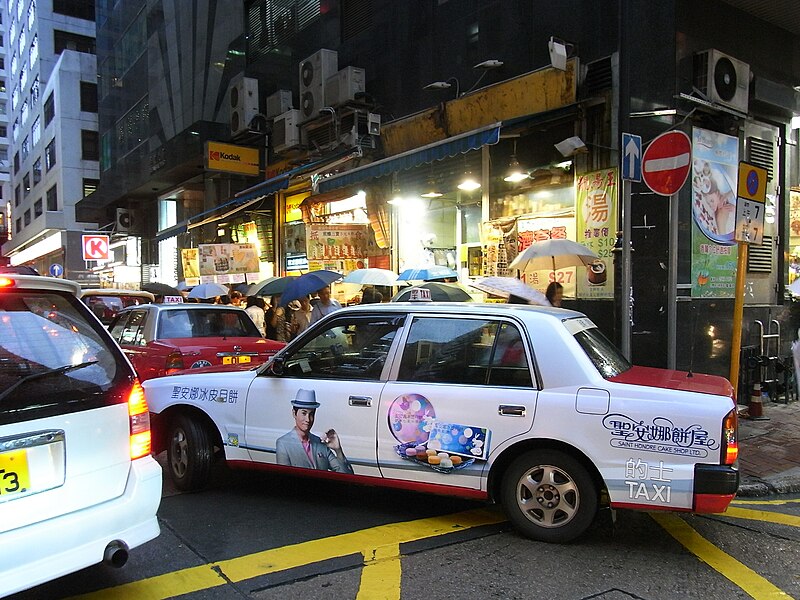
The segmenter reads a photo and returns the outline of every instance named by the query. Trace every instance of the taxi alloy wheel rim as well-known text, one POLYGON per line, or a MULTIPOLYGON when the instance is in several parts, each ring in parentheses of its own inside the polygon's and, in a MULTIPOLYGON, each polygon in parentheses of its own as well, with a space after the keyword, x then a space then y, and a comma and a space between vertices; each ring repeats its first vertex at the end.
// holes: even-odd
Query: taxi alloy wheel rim
POLYGON ((172 451, 171 466, 176 476, 183 477, 186 473, 188 466, 188 444, 185 431, 179 428, 174 431, 172 442, 172 451))
POLYGON ((564 526, 574 518, 578 511, 580 503, 580 494, 576 483, 567 472, 555 466, 549 465, 538 465, 528 470, 520 477, 517 487, 517 504, 522 513, 531 521, 539 526, 547 528, 555 528, 564 526))

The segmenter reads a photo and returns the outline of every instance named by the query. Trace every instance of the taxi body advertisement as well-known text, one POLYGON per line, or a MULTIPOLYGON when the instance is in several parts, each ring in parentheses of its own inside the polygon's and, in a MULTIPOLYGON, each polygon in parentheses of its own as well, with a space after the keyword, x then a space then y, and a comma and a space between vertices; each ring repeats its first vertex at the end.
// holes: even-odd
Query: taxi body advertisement
MULTIPOLYGON (((240 466, 257 465, 304 475, 343 478, 348 481, 501 502, 513 524, 533 539, 563 542, 582 534, 593 520, 604 489, 612 507, 713 512, 724 510, 738 488, 735 406, 730 385, 725 378, 633 366, 609 346, 602 358, 583 351, 583 343, 597 349, 601 335, 592 321, 580 313, 543 307, 521 306, 510 314, 506 306, 481 305, 452 307, 420 302, 421 306, 369 305, 339 309, 304 333, 258 370, 177 375, 144 382, 146 397, 154 416, 183 403, 205 412, 219 430, 227 462, 240 466)), ((186 475, 169 472, 180 489, 194 489, 198 482, 181 480, 186 475)), ((167 444, 174 438, 168 430, 160 433, 167 444)))

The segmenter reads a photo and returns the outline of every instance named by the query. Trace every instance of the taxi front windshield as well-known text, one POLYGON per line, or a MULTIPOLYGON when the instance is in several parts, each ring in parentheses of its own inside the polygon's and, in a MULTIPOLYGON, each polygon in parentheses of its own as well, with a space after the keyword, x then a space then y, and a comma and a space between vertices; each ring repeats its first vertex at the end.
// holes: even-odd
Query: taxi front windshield
POLYGON ((631 364, 619 350, 607 339, 597 327, 592 324, 592 326, 583 328, 569 327, 572 331, 574 337, 602 376, 606 379, 612 378, 631 368, 631 364))
POLYGON ((15 399, 42 402, 49 398, 80 390, 86 391, 92 389, 105 390, 110 386, 116 374, 116 361, 105 341, 94 330, 83 314, 65 296, 55 293, 18 290, 0 293, 0 395, 2 408, 9 408, 9 402, 15 403, 15 399))

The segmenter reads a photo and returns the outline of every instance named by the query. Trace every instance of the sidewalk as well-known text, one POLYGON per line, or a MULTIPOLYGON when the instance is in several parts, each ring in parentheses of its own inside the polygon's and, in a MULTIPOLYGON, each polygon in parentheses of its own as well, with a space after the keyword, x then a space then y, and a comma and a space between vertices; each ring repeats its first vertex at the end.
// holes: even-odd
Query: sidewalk
POLYGON ((747 418, 747 405, 739 405, 739 463, 741 478, 738 496, 762 496, 778 493, 800 493, 800 400, 786 404, 768 401, 763 404, 763 420, 747 418))

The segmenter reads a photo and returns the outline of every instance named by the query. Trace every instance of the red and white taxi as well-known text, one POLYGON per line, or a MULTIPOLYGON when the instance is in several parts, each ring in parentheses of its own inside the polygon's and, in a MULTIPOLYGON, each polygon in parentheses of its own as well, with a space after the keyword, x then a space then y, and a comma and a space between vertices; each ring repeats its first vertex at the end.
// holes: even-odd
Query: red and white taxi
POLYGON ((241 372, 184 374, 147 381, 144 385, 153 420, 155 444, 167 449, 170 475, 180 489, 201 488, 208 480, 213 456, 222 454, 230 466, 253 467, 500 502, 514 525, 526 535, 539 540, 563 542, 582 534, 593 520, 602 497, 613 507, 652 510, 715 512, 724 510, 737 491, 737 421, 732 387, 725 378, 631 366, 584 314, 566 310, 521 305, 395 303, 344 308, 326 317, 259 368, 241 372))
POLYGON ((146 304, 125 309, 119 312, 109 326, 112 337, 117 341, 135 368, 141 380, 171 374, 186 369, 221 365, 233 368, 237 365, 251 366, 263 363, 286 344, 264 339, 244 309, 223 305, 176 303, 172 304, 146 304))

